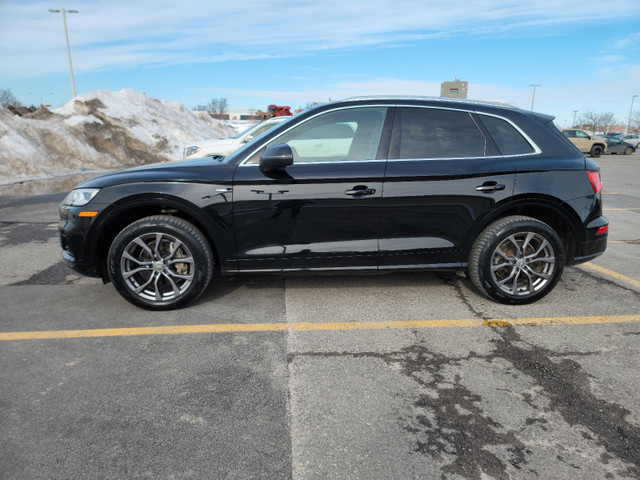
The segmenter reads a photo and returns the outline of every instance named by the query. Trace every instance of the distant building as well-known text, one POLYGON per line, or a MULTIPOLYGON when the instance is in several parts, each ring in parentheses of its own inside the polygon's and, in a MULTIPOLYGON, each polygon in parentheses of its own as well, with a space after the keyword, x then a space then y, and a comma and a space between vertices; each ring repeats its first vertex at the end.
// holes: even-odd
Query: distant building
POLYGON ((460 81, 457 77, 454 81, 444 82, 441 85, 441 97, 456 98, 467 98, 468 88, 468 82, 464 81, 460 81))
POLYGON ((237 108, 235 109, 231 109, 226 112, 229 120, 259 120, 259 116, 257 114, 257 110, 249 108, 237 108))

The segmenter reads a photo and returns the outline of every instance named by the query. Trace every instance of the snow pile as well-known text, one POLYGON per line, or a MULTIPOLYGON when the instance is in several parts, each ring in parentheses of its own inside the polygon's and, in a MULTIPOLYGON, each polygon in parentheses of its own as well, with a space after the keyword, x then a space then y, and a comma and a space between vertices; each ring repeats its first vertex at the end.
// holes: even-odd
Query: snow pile
POLYGON ((176 102, 155 99, 130 89, 117 92, 102 90, 80 95, 66 105, 51 112, 37 112, 27 117, 17 116, 0 107, 0 184, 4 184, 32 179, 74 174, 83 171, 112 169, 180 159, 185 144, 197 140, 232 136, 237 133, 234 128, 205 114, 198 115, 176 102))

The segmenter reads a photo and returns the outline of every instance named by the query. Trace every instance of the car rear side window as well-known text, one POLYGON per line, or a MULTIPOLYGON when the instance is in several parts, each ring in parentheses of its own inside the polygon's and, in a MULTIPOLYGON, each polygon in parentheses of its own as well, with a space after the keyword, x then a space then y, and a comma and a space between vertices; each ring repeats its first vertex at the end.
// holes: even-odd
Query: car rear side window
POLYGON ((516 128, 505 120, 495 117, 484 115, 479 116, 492 137, 501 153, 504 155, 510 155, 527 154, 536 151, 532 146, 516 128))
POLYGON ((429 108, 402 107, 397 110, 394 126, 394 135, 391 148, 391 157, 399 159, 450 158, 483 157, 486 151, 486 139, 468 112, 429 108))

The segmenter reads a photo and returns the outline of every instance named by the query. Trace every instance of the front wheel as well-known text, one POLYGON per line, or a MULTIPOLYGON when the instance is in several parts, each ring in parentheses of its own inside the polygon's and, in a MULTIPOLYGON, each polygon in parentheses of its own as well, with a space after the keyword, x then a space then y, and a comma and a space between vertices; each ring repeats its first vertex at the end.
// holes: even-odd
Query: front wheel
POLYGON ((634 150, 631 146, 625 148, 624 153, 625 155, 629 155, 633 153, 634 151, 634 150))
POLYGON ((540 221, 526 216, 510 216, 499 220, 488 226, 478 237, 472 247, 469 258, 469 273, 473 283, 480 292, 497 301, 508 304, 523 304, 535 302, 550 292, 561 277, 564 266, 564 248, 558 235, 551 227, 540 221))
POLYGON ((129 225, 120 232, 111 245, 108 256, 109 276, 115 287, 124 298, 135 305, 152 310, 166 310, 178 308, 192 302, 202 294, 210 282, 213 272, 213 256, 211 248, 206 238, 193 224, 176 217, 159 215, 144 218, 129 225))
POLYGON ((598 145, 593 145, 590 151, 590 156, 596 158, 600 157, 603 153, 604 152, 603 147, 602 147, 598 145))

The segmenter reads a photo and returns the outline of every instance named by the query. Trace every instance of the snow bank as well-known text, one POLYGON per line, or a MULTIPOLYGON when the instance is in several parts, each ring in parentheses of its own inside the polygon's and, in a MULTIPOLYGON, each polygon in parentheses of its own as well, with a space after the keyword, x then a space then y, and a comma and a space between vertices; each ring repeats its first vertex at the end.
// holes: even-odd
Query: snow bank
POLYGON ((102 90, 80 95, 66 105, 51 112, 38 112, 27 117, 16 116, 0 107, 0 184, 4 184, 34 179, 75 174, 83 171, 112 169, 180 159, 185 144, 197 140, 233 136, 237 129, 207 115, 196 115, 179 103, 151 98, 142 93, 126 89, 118 92, 102 90))

